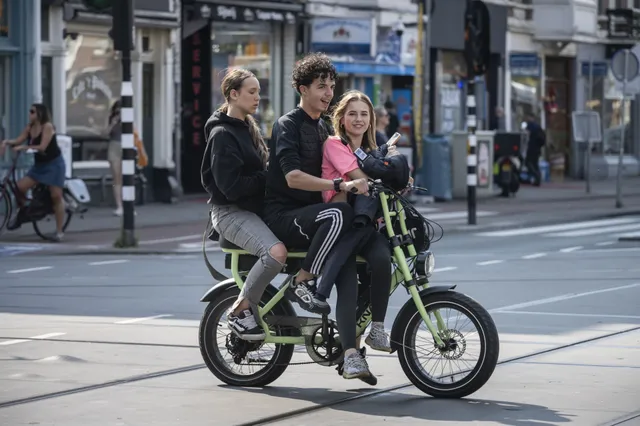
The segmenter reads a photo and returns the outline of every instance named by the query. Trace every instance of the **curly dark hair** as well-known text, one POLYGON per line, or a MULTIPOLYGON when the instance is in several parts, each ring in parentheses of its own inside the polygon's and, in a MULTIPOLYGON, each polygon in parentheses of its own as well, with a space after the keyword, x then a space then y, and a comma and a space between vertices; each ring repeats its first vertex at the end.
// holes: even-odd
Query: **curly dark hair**
POLYGON ((295 66, 292 73, 292 86, 300 93, 299 86, 309 86, 316 78, 325 79, 331 79, 335 81, 337 78, 337 71, 330 58, 326 55, 322 53, 311 53, 300 60, 295 66))

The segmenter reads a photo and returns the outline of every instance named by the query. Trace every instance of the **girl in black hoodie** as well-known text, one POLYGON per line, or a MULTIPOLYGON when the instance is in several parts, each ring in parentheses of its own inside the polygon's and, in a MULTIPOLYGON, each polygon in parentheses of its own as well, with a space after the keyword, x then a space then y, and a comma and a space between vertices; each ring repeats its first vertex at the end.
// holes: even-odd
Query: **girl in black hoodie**
POLYGON ((226 102, 210 117, 205 125, 206 147, 201 170, 202 184, 210 195, 212 222, 214 229, 225 239, 251 253, 259 258, 249 273, 239 296, 227 315, 228 325, 233 332, 245 340, 261 340, 266 337, 255 316, 264 290, 283 268, 287 254, 284 244, 277 239, 259 216, 264 201, 267 157, 267 148, 256 122, 250 114, 255 113, 259 105, 261 85, 253 73, 242 69, 234 69, 227 74, 220 85, 226 102))

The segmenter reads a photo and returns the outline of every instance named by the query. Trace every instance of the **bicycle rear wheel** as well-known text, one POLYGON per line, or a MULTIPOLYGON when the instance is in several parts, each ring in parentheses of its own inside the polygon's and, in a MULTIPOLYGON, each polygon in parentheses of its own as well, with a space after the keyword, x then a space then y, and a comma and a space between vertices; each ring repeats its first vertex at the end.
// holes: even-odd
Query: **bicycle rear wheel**
POLYGON ((0 185, 0 234, 2 234, 5 230, 12 213, 12 200, 9 192, 4 185, 0 185))
MULTIPOLYGON (((55 233, 56 229, 55 222, 55 216, 51 214, 45 217, 39 221, 33 221, 32 223, 35 233, 40 237, 45 240, 51 240, 51 236, 55 233)), ((65 232, 72 218, 73 214, 69 209, 65 209, 65 217, 62 230, 65 232)))

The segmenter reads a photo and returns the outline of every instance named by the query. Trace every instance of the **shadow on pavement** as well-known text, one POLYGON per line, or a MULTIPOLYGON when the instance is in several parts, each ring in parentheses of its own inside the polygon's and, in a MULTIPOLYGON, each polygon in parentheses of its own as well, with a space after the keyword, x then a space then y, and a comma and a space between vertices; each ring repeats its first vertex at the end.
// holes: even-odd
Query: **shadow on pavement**
MULTIPOLYGON (((333 406, 328 408, 329 410, 389 418, 412 418, 430 421, 467 422, 482 421, 511 426, 528 426, 551 425, 572 422, 571 416, 562 414, 545 406, 512 402, 483 399, 473 399, 449 400, 437 399, 427 396, 419 396, 397 392, 390 392, 371 399, 362 399, 333 406)), ((326 400, 329 392, 333 401, 351 397, 361 393, 364 389, 356 389, 349 391, 332 391, 328 389, 281 387, 279 388, 243 389, 248 392, 264 394, 289 400, 296 399, 312 402, 326 400)))

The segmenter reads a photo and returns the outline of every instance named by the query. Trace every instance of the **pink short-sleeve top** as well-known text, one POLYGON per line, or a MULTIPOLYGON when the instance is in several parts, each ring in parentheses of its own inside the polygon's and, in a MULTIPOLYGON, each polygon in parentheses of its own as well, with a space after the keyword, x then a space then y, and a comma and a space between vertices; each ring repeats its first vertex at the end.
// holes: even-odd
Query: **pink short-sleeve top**
MULTIPOLYGON (((332 180, 336 178, 342 178, 345 182, 351 180, 347 174, 359 167, 356 158, 351 149, 348 145, 343 144, 340 138, 336 136, 330 136, 325 142, 323 148, 322 178, 332 180)), ((333 190, 329 190, 322 193, 324 202, 329 202, 337 193, 333 190)))

